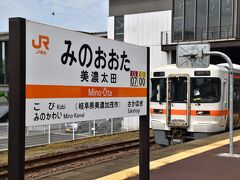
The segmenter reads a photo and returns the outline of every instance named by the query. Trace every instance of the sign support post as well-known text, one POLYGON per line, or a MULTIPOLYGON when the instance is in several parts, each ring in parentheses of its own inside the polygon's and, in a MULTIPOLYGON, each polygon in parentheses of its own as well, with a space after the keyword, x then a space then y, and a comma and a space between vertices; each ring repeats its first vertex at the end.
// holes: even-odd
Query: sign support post
POLYGON ((26 38, 25 19, 21 18, 11 18, 9 21, 9 134, 8 157, 8 180, 24 180, 24 170, 25 148, 25 68, 26 50, 25 52, 26 38))
POLYGON ((228 86, 229 92, 228 96, 229 98, 229 120, 230 118, 229 125, 229 153, 224 153, 219 155, 219 156, 234 157, 240 157, 240 155, 236 154, 233 153, 233 65, 231 59, 225 54, 221 52, 215 51, 210 51, 210 45, 208 44, 190 44, 188 45, 178 45, 177 52, 177 66, 181 68, 183 67, 200 68, 205 68, 209 66, 209 60, 210 62, 209 56, 218 56, 224 59, 228 63, 229 77, 229 88, 228 86))
POLYGON ((150 68, 150 49, 148 46, 147 51, 147 102, 147 115, 141 116, 140 117, 140 122, 139 143, 139 176, 140 180, 149 180, 150 176, 149 171, 150 168, 149 165, 149 124, 150 120, 149 115, 150 102, 149 101, 149 86, 150 68))
POLYGON ((229 101, 230 105, 229 107, 230 111, 229 116, 230 114, 229 129, 229 136, 230 141, 229 146, 229 156, 234 156, 233 151, 233 65, 231 59, 225 54, 221 52, 216 51, 213 51, 204 53, 206 55, 219 56, 226 60, 229 66, 229 77, 230 81, 229 86, 229 101))

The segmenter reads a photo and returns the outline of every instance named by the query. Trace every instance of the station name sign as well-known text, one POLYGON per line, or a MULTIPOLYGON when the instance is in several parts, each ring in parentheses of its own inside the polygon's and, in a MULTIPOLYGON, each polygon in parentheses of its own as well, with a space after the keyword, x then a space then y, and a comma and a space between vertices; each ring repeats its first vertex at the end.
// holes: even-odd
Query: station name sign
POLYGON ((87 34, 32 22, 26 20, 26 126, 31 126, 62 123, 78 121, 132 116, 147 115, 147 48, 102 38, 87 34))

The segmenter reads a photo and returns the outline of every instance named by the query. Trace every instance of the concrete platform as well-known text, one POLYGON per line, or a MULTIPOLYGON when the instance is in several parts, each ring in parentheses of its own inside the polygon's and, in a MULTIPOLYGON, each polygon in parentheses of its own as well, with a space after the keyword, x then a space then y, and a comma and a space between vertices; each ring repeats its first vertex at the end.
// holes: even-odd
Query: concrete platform
MULTIPOLYGON (((151 171, 150 178, 152 180, 176 179, 193 180, 239 180, 240 176, 239 172, 240 160, 239 156, 238 157, 219 157, 218 155, 224 152, 229 152, 229 146, 225 144, 225 146, 189 157, 185 159, 177 161, 173 163, 168 164, 157 169, 151 171)), ((240 145, 239 141, 233 145, 235 145, 235 152, 239 155, 240 151, 240 145)), ((138 180, 140 176, 136 176, 136 177, 128 179, 134 180, 138 180)))
MULTIPOLYGON (((213 179, 224 180, 231 180, 240 179, 239 167, 240 165, 240 158, 229 158, 216 156, 220 153, 229 153, 229 133, 224 133, 217 135, 205 139, 194 141, 170 147, 162 148, 157 150, 151 151, 150 155, 151 161, 150 165, 151 171, 151 175, 150 179, 181 179, 188 180, 186 179, 203 180, 213 179)), ((54 175, 45 179, 57 180, 58 179, 79 179, 83 180, 92 179, 104 180, 131 179, 139 179, 138 174, 138 166, 139 160, 138 153, 134 155, 94 165, 94 166, 82 168, 59 174, 54 175)), ((234 153, 240 154, 240 141, 239 130, 234 132, 234 153)))

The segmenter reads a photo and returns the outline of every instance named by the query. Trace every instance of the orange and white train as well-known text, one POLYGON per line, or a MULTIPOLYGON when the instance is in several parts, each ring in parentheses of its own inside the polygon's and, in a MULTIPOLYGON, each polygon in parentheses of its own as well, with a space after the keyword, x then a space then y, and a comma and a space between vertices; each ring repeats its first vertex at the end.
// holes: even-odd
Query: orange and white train
MULTIPOLYGON (((229 99, 228 95, 229 89, 229 83, 228 68, 227 64, 210 65, 208 68, 177 68, 176 64, 171 64, 154 69, 151 73, 151 100, 150 104, 151 110, 151 121, 156 143, 167 146, 173 143, 180 143, 190 139, 198 139, 220 132, 224 131, 228 128, 229 116, 229 99)), ((234 108, 234 127, 239 126, 240 110, 240 65, 234 65, 234 92, 233 96, 234 108)))

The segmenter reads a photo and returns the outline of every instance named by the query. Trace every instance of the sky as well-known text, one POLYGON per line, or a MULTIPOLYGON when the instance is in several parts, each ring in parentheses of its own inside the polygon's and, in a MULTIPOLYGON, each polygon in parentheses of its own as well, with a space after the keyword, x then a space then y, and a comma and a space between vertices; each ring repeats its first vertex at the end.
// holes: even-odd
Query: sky
POLYGON ((0 32, 8 32, 8 17, 22 17, 32 21, 43 23, 64 28, 74 30, 89 32, 96 32, 107 31, 108 4, 108 0, 0 0, 0 32))

